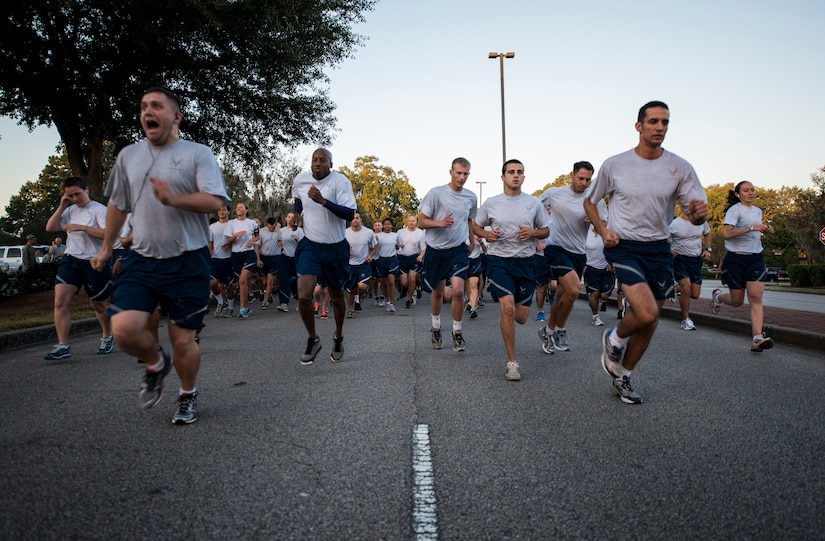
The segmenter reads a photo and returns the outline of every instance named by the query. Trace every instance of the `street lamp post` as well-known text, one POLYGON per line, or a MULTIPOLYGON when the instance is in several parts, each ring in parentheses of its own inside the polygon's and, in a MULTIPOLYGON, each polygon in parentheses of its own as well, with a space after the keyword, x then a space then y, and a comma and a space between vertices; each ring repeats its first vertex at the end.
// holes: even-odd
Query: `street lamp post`
POLYGON ((479 186, 479 195, 478 206, 480 207, 482 203, 482 193, 483 185, 486 184, 486 181, 476 181, 476 182, 479 186))
POLYGON ((515 54, 514 52, 499 53, 495 52, 490 52, 487 58, 498 58, 500 61, 500 77, 501 99, 501 113, 502 135, 502 162, 506 161, 506 146, 505 123, 505 112, 504 89, 504 58, 514 58, 515 54))

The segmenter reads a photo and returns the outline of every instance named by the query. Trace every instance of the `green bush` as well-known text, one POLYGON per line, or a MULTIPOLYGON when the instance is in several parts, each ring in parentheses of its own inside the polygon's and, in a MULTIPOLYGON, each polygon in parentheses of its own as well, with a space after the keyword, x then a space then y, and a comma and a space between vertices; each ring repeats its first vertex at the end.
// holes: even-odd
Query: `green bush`
POLYGON ((58 266, 58 262, 49 262, 36 265, 24 272, 18 273, 14 279, 17 291, 24 293, 35 292, 48 290, 53 288, 58 266))
POLYGON ((792 285, 798 287, 811 287, 810 265, 795 264, 788 267, 788 271, 790 279, 792 285))
POLYGON ((810 266, 809 273, 810 275, 811 285, 815 287, 825 286, 825 264, 816 264, 810 266))

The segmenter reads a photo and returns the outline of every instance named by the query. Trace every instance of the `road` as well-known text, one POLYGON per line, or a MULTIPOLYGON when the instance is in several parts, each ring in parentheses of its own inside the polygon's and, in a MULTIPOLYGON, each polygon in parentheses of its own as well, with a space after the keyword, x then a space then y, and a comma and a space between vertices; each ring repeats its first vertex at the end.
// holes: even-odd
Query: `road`
POLYGON ((598 363, 600 329, 592 327, 585 302, 578 302, 568 325, 573 351, 549 356, 541 353, 534 321, 518 329, 517 346, 523 381, 507 382, 496 305, 489 302, 478 319, 464 322, 467 352, 431 349, 428 311, 424 305, 389 316, 371 305, 345 324, 346 354, 340 365, 328 362, 333 321, 318 321, 324 348, 313 366, 298 364, 306 337, 297 314, 255 310, 249 320, 208 318, 202 341, 200 420, 192 426, 171 426, 176 375, 168 378, 169 393, 155 409, 142 411, 137 404, 141 367, 121 352, 96 357, 97 336, 73 337, 71 362, 43 362, 43 344, 0 353, 3 394, 0 427, 3 455, 0 488, 0 530, 4 539, 370 539, 500 540, 505 539, 814 539, 825 529, 824 404, 825 365, 820 352, 781 345, 757 355, 749 351, 749 338, 704 327, 695 333, 680 332, 677 321, 662 320, 647 355, 634 372, 634 383, 646 403, 626 406, 609 392, 610 382, 598 363))

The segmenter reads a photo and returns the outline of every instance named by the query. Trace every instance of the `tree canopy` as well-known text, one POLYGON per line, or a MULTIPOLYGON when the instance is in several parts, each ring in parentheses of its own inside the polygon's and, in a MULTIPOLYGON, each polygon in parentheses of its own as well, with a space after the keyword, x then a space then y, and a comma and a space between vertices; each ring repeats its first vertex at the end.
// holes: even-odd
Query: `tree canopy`
POLYGON ((104 141, 113 141, 116 151, 142 136, 137 118, 141 93, 152 86, 165 86, 182 98, 184 115, 181 131, 184 137, 209 145, 214 151, 247 166, 258 166, 276 160, 280 148, 306 144, 327 144, 335 127, 334 106, 321 84, 328 82, 324 69, 338 65, 363 43, 363 37, 353 32, 353 25, 364 20, 364 12, 373 9, 376 0, 296 0, 288 2, 261 0, 215 0, 211 1, 127 0, 109 3, 97 0, 28 0, 24 2, 6 2, 0 24, 0 114, 13 117, 26 126, 55 125, 62 139, 73 174, 87 180, 93 198, 100 199, 106 172, 103 166, 104 141))
POLYGON ((339 172, 348 178, 351 182, 356 199, 358 210, 362 215, 363 223, 371 225, 372 221, 390 218, 396 229, 403 227, 407 215, 417 213, 419 204, 419 200, 414 189, 403 171, 395 171, 390 167, 377 164, 378 158, 374 156, 363 156, 356 159, 353 169, 345 167, 336 168, 339 172))

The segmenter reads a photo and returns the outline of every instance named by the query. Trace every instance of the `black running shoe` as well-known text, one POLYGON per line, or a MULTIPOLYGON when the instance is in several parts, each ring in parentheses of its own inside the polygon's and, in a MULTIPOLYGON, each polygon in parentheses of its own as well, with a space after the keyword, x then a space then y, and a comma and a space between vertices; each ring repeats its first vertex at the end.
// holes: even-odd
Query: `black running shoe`
POLYGON ((307 347, 304 354, 301 357, 301 365, 308 365, 313 363, 318 353, 321 349, 321 343, 320 338, 308 338, 307 343, 307 347))
POLYGON ((163 380, 170 371, 173 363, 171 358, 161 349, 160 353, 164 361, 164 366, 160 371, 156 372, 149 371, 148 368, 144 373, 144 377, 142 387, 139 396, 140 404, 143 409, 148 409, 153 407, 159 402, 162 397, 163 385, 163 380))
POLYGON ((197 399, 198 392, 196 390, 195 392, 182 394, 178 396, 178 411, 173 415, 172 422, 174 424, 191 424, 198 420, 197 399))

